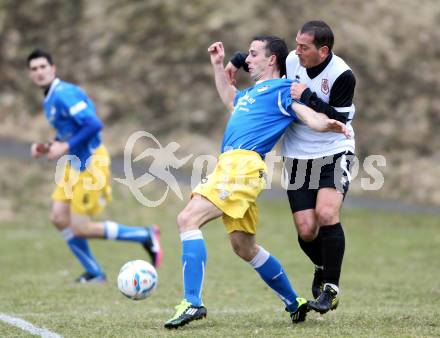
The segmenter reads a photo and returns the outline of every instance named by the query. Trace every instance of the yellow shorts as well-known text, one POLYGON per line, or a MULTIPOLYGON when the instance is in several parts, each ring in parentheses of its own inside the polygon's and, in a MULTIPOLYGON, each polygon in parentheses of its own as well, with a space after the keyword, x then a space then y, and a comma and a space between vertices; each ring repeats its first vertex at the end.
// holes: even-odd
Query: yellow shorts
POLYGON ((256 199, 265 186, 265 178, 266 166, 259 154, 253 151, 245 150, 231 150, 220 155, 219 160, 213 172, 207 177, 194 189, 193 194, 197 194, 202 195, 223 211, 223 222, 228 233, 235 231, 241 231, 252 234, 256 234, 256 224, 258 220, 258 210, 256 204, 256 199))
POLYGON ((92 216, 98 214, 103 211, 107 204, 111 199, 112 195, 110 181, 110 157, 104 145, 97 148, 89 161, 90 162, 85 171, 80 172, 72 167, 67 163, 63 169, 62 175, 57 180, 57 185, 52 195, 53 201, 60 201, 70 203, 72 211, 79 214, 92 216))

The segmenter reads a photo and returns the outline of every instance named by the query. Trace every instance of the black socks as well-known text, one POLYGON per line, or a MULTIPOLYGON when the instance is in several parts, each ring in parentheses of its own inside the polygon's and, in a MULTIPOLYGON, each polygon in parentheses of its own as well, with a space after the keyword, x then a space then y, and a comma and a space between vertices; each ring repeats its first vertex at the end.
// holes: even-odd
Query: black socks
POLYGON ((333 225, 321 226, 317 237, 313 241, 309 242, 304 241, 298 235, 298 241, 301 248, 315 265, 324 267, 323 274, 323 279, 324 283, 329 283, 339 285, 339 280, 341 272, 341 268, 345 249, 345 237, 344 232, 340 223, 338 223, 333 225))
POLYGON ((314 264, 318 266, 322 266, 323 264, 322 258, 321 241, 321 236, 318 232, 318 236, 313 240, 309 242, 304 241, 299 235, 298 237, 298 241, 300 246, 304 252, 310 259, 314 264))
POLYGON ((339 286, 339 280, 341 272, 341 268, 345 249, 345 239, 344 232, 340 223, 332 225, 322 226, 320 228, 319 234, 321 238, 322 258, 322 262, 324 267, 323 278, 324 283, 331 283, 339 286))

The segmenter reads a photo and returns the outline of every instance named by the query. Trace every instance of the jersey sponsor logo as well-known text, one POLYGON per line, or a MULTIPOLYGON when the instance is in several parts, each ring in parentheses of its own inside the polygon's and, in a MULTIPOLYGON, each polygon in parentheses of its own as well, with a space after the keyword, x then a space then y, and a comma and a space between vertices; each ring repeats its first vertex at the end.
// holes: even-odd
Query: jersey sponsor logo
POLYGON ((266 85, 262 87, 257 89, 257 92, 263 92, 267 90, 268 89, 270 88, 268 87, 270 86, 266 85))
POLYGON ((247 103, 252 104, 256 102, 256 99, 252 98, 247 92, 245 95, 240 98, 238 103, 241 105, 247 105, 247 103))
POLYGON ((87 108, 87 103, 85 101, 81 101, 77 103, 68 109, 70 110, 69 111, 70 115, 74 116, 75 115, 81 111, 87 108))
POLYGON ((249 108, 244 108, 249 104, 253 104, 257 101, 255 99, 251 97, 247 92, 245 95, 239 98, 234 108, 234 112, 233 113, 238 110, 242 110, 248 112, 249 112, 249 108))
POLYGON ((326 95, 330 94, 329 93, 329 88, 328 79, 322 79, 321 86, 321 91, 326 95))

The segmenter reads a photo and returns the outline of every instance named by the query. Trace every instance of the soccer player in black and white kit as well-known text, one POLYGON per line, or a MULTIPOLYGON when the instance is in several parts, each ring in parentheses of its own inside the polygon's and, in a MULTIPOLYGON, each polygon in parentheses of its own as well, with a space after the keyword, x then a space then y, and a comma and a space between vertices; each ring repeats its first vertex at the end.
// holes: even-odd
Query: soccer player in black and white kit
MULTIPOLYGON (((332 52, 335 37, 330 27, 324 21, 309 21, 302 26, 296 37, 296 50, 291 52, 286 61, 287 77, 297 81, 291 88, 291 95, 316 111, 324 113, 330 118, 343 122, 351 132, 352 137, 348 139, 335 133, 317 133, 302 124, 292 124, 285 133, 282 146, 285 168, 290 178, 288 197, 298 235, 298 240, 302 249, 315 265, 315 272, 312 284, 312 292, 315 300, 309 302, 309 307, 321 313, 337 308, 339 300, 339 281, 345 246, 345 238, 339 215, 343 200, 348 190, 350 178, 350 169, 355 149, 354 133, 351 124, 356 109, 352 103, 356 81, 353 72, 343 60, 332 52)), ((236 53, 226 68, 227 74, 231 81, 235 82, 235 74, 241 66, 246 67, 241 61, 247 54, 236 53)))

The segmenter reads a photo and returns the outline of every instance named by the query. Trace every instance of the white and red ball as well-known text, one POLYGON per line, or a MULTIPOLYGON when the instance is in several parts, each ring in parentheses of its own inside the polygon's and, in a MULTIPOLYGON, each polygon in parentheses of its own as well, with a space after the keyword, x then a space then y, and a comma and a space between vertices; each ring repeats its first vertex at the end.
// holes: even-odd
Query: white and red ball
POLYGON ((132 260, 123 265, 119 272, 118 279, 118 288, 122 294, 131 299, 136 300, 144 299, 150 296, 156 288, 158 281, 158 277, 156 269, 148 262, 141 260, 132 260))

